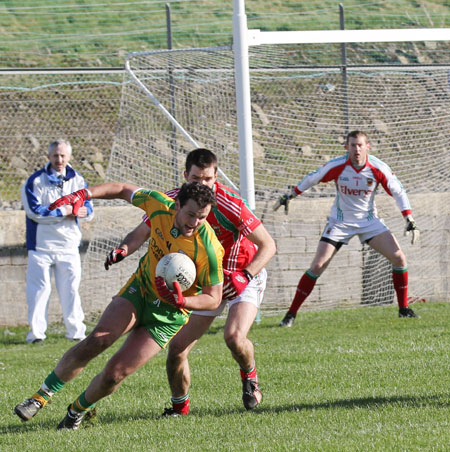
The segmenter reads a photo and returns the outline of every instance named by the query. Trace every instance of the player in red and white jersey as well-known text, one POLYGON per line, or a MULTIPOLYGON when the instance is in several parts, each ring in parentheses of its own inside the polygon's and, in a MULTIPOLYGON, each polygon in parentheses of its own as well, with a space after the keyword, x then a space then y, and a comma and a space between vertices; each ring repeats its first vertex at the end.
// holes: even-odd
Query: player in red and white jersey
POLYGON ((419 230, 411 214, 411 207, 406 193, 398 179, 384 162, 368 153, 370 149, 370 142, 365 132, 353 131, 348 134, 345 147, 348 153, 330 161, 317 170, 309 174, 286 194, 281 197, 274 206, 274 211, 283 205, 287 214, 289 200, 301 194, 316 184, 334 181, 336 188, 336 197, 311 266, 303 275, 299 282, 293 302, 279 326, 288 327, 292 326, 299 308, 312 291, 318 278, 325 270, 338 250, 343 244, 347 244, 352 237, 357 235, 362 243, 366 243, 389 260, 393 266, 393 282, 397 297, 400 317, 418 317, 408 305, 408 272, 406 258, 394 236, 377 214, 375 195, 377 189, 380 184, 388 194, 392 196, 406 221, 405 233, 412 233, 413 245, 419 238, 419 230))
MULTIPOLYGON (((225 254, 223 262, 224 274, 223 300, 219 308, 213 311, 194 311, 189 322, 170 343, 166 367, 172 394, 172 408, 165 409, 164 416, 189 414, 189 401, 190 374, 188 354, 198 340, 209 328, 216 316, 220 315, 227 304, 229 309, 224 331, 225 341, 234 358, 239 365, 243 387, 243 402, 246 409, 254 409, 260 402, 262 397, 258 382, 253 345, 247 336, 254 321, 263 298, 267 276, 265 267, 276 251, 275 242, 261 222, 252 212, 243 198, 236 192, 217 181, 217 159, 214 153, 206 149, 200 148, 190 152, 186 160, 185 179, 190 182, 200 182, 212 188, 216 196, 217 205, 207 218, 225 250, 225 254)), ((105 264, 106 269, 138 249, 148 237, 152 220, 144 216, 143 222, 129 234, 119 246, 108 255, 105 264)), ((174 189, 165 193, 175 199, 180 189, 174 189)))
MULTIPOLYGON (((212 188, 216 196, 217 205, 214 211, 209 215, 207 220, 214 230, 221 243, 225 250, 225 254, 223 264, 224 269, 231 272, 244 269, 252 260, 258 249, 255 243, 247 238, 261 223, 238 193, 215 180, 212 188)), ((174 189, 165 193, 174 200, 177 196, 179 189, 174 189)))

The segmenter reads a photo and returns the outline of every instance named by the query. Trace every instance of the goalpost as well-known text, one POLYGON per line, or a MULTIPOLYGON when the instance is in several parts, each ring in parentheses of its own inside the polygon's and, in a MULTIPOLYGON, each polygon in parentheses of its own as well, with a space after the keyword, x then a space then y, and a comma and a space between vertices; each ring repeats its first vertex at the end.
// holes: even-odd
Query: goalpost
MULTIPOLYGON (((119 121, 107 175, 107 180, 121 180, 164 191, 181 184, 186 152, 197 146, 210 148, 219 156, 221 182, 238 186, 276 240, 278 251, 268 267, 269 279, 262 309, 268 312, 284 311, 289 305, 300 277, 310 264, 334 197, 334 187, 323 183, 291 202, 289 216, 272 210, 273 203, 287 188, 330 159, 345 152, 342 146, 346 129, 361 129, 367 132, 373 144, 372 152, 391 166, 408 192, 415 218, 422 232, 422 242, 412 247, 403 235, 404 220, 390 197, 381 192, 376 197, 380 215, 395 234, 407 256, 410 273, 410 296, 449 301, 450 189, 450 73, 448 37, 449 30, 415 30, 412 37, 409 30, 354 30, 330 32, 264 32, 247 29, 242 0, 235 0, 234 46, 132 53, 127 58, 119 121), (382 49, 392 60, 399 50, 388 43, 409 40, 401 57, 439 60, 437 64, 377 64, 382 49), (339 43, 347 43, 350 63, 345 69, 344 83, 339 43), (366 44, 380 41, 387 43, 383 48, 366 44)), ((329 268, 321 277, 304 307, 316 309, 390 303, 394 301, 390 263, 354 239, 338 253, 329 268)), ((92 298, 94 289, 106 304, 137 265, 139 253, 105 272, 102 267, 106 254, 141 218, 139 210, 131 207, 116 207, 107 218, 100 214, 84 267, 87 294, 84 299, 92 298)))

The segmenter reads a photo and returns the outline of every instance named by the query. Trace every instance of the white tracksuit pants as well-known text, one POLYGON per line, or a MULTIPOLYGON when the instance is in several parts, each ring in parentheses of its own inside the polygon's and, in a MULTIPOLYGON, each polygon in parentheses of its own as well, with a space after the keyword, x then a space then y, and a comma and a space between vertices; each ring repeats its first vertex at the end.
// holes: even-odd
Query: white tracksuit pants
POLYGON ((28 307, 28 320, 31 330, 28 334, 26 340, 29 344, 36 339, 45 339, 48 322, 48 308, 51 290, 51 280, 52 270, 54 270, 55 281, 62 309, 63 318, 67 331, 66 337, 70 339, 84 339, 86 327, 83 322, 84 316, 78 291, 81 279, 81 261, 79 253, 67 254, 53 254, 37 251, 28 251, 28 260, 26 294, 28 307))

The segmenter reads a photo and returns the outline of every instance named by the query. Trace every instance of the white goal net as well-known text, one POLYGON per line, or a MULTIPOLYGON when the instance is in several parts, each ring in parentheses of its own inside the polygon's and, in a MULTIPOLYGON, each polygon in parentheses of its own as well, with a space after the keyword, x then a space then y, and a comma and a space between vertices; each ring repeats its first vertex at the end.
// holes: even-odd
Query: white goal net
MULTIPOLYGON (((355 129, 367 131, 372 144, 372 153, 390 165, 408 192, 416 220, 422 232, 421 242, 413 247, 403 235, 404 221, 393 200, 381 190, 376 198, 380 215, 396 236, 407 256, 410 278, 410 296, 432 300, 448 300, 450 221, 450 66, 353 64, 341 69, 339 46, 310 47, 303 45, 279 46, 263 45, 249 48, 256 212, 276 240, 278 249, 268 268, 269 279, 263 309, 268 312, 284 311, 291 302, 298 280, 311 263, 334 196, 334 184, 320 184, 293 201, 288 217, 280 210, 274 214, 272 206, 276 199, 310 172, 334 157, 345 153, 343 145, 346 132, 355 129)), ((132 73, 139 83, 127 74, 123 89, 120 116, 106 179, 132 182, 145 187, 164 191, 181 184, 185 155, 197 145, 211 149, 217 154, 221 171, 239 187, 239 165, 233 51, 228 47, 218 48, 132 53, 128 61, 132 73), (174 117, 188 135, 174 125, 174 117)), ((324 308, 393 303, 395 299, 389 262, 355 240, 341 249, 305 304, 305 308, 324 308)), ((140 212, 131 206, 118 209, 110 218, 99 217, 85 265, 84 279, 93 281, 84 300, 93 297, 93 286, 105 302, 122 286, 137 264, 137 256, 115 266, 106 274, 102 266, 106 254, 140 220, 140 212)), ((435 53, 441 62, 443 53, 450 54, 448 47, 438 46, 435 53)), ((372 46, 359 53, 366 56, 375 52, 372 46)), ((349 56, 359 52, 349 49, 349 56)))

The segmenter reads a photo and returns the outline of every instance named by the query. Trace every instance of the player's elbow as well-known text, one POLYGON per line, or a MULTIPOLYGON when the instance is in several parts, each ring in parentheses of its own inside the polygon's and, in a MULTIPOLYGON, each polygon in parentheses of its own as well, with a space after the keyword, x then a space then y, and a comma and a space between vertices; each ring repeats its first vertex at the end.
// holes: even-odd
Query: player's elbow
POLYGON ((273 238, 269 235, 268 235, 266 239, 259 245, 258 246, 259 254, 264 257, 264 267, 270 261, 275 254, 277 250, 276 244, 273 238))
POLYGON ((213 310, 217 309, 220 305, 222 301, 222 290, 223 286, 221 285, 219 286, 215 286, 215 288, 214 293, 210 294, 209 301, 207 310, 213 310))
POLYGON ((267 253, 269 257, 270 255, 269 259, 273 257, 275 254, 277 250, 275 241, 270 235, 269 238, 266 243, 267 249, 267 253))
POLYGON ((212 297, 211 306, 208 310, 213 310, 217 309, 220 305, 222 300, 222 290, 220 293, 220 296, 214 296, 212 297))

